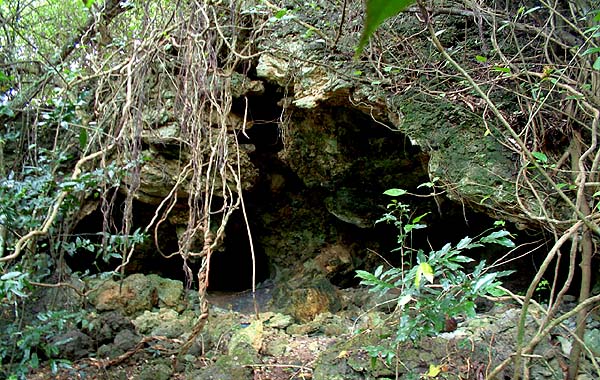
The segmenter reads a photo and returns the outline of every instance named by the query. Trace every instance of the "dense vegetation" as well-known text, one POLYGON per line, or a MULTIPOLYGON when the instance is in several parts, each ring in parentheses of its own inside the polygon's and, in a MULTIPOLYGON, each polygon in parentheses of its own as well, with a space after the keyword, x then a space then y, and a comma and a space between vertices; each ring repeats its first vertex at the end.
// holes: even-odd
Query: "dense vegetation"
MULTIPOLYGON (((120 260, 112 274, 122 273, 138 243, 152 242, 153 232, 182 195, 190 208, 186 232, 180 236, 178 253, 185 261, 195 258, 202 263, 195 274, 187 267, 189 278, 197 277, 204 313, 208 308, 203 298, 211 254, 223 237, 224 227, 234 210, 244 207, 236 135, 229 130, 235 74, 252 75, 256 58, 273 24, 292 21, 305 31, 303 39, 324 41, 332 53, 354 52, 360 38, 362 6, 360 1, 230 1, 118 1, 0 0, 0 279, 2 329, 18 338, 0 343, 1 370, 6 377, 21 378, 42 359, 57 357, 50 342, 52 335, 70 323, 86 323, 81 314, 51 309, 33 317, 28 307, 31 295, 41 288, 62 286, 71 279, 64 257, 86 250, 94 253, 98 263, 120 260), (168 197, 158 202, 152 224, 136 229, 132 223, 132 205, 138 194, 141 169, 152 157, 142 154, 143 129, 167 122, 177 124, 181 134, 174 142, 181 154, 181 173, 168 197), (105 213, 104 228, 97 236, 73 236, 74 227, 97 206, 105 213), (176 120, 151 112, 167 105, 180 111, 176 120), (115 220, 114 207, 121 208, 121 220, 115 220), (122 206, 114 203, 122 195, 122 206)), ((527 355, 563 319, 578 314, 567 378, 576 379, 580 357, 592 356, 583 344, 588 314, 598 305, 599 297, 593 295, 593 260, 600 235, 600 147, 600 6, 592 0, 565 2, 506 2, 418 1, 401 15, 387 19, 400 9, 385 10, 375 23, 386 20, 355 60, 365 68, 354 72, 354 78, 383 88, 392 94, 409 88, 428 98, 454 102, 481 116, 487 128, 480 135, 492 136, 514 154, 514 174, 510 189, 465 201, 495 216, 545 231, 554 243, 522 298, 522 329, 535 292, 546 272, 557 271, 561 254, 569 256, 566 281, 552 283, 539 332, 529 343, 520 335, 514 355, 500 366, 514 364, 515 379, 525 375, 527 355), (579 305, 565 315, 560 308, 567 291, 577 288, 579 305), (496 198, 512 198, 512 209, 495 207, 496 198)), ((434 250, 427 260, 421 252, 411 280, 391 286, 412 288, 412 298, 437 299, 440 293, 419 294, 421 276, 433 282, 432 271, 445 277, 456 263, 434 250)), ((371 285, 399 273, 379 270, 373 275, 361 272, 371 285)), ((450 176, 435 183, 434 188, 451 193, 457 185, 450 176)), ((454 285, 469 282, 479 290, 483 284, 464 274, 453 279, 454 285)), ((372 13, 383 3, 369 1, 372 13)), ((461 249, 476 243, 465 240, 458 244, 461 249)), ((487 276, 485 285, 495 284, 496 277, 487 276)), ((503 232, 492 237, 505 243, 503 232)), ((56 358, 51 365, 66 364, 56 358)), ((371 33, 378 25, 366 25, 371 33)), ((403 307, 409 298, 399 297, 403 307)), ((246 129, 246 119, 237 128, 246 129)))

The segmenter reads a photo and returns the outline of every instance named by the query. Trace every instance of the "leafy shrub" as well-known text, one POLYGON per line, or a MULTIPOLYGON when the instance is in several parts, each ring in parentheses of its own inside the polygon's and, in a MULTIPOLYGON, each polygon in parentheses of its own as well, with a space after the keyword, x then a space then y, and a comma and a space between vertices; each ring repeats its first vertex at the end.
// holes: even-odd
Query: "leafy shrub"
POLYGON ((421 221, 427 214, 410 219, 410 208, 395 198, 407 193, 402 189, 392 189, 385 192, 394 198, 387 208, 391 210, 378 222, 393 223, 398 229, 398 250, 402 256, 402 266, 386 269, 382 266, 377 267, 373 273, 362 270, 357 270, 357 275, 361 280, 361 284, 368 286, 372 292, 382 295, 393 289, 398 290, 398 296, 394 297, 400 316, 396 333, 397 343, 411 342, 416 343, 423 337, 435 335, 445 330, 447 318, 459 315, 471 317, 475 315, 475 299, 482 296, 500 294, 498 287, 501 283, 498 279, 510 273, 505 271, 491 273, 483 260, 469 272, 465 269, 464 264, 472 262, 471 258, 465 255, 465 251, 491 244, 499 244, 506 247, 515 247, 508 231, 504 230, 488 231, 476 238, 465 237, 454 245, 447 243, 440 249, 426 253, 421 249, 414 249, 406 244, 413 230, 427 227, 421 221))
POLYGON ((3 339, 0 345, 0 374, 9 379, 26 379, 27 374, 32 370, 38 368, 43 360, 47 360, 48 365, 55 374, 59 368, 70 368, 70 361, 60 358, 60 342, 54 342, 53 338, 76 325, 81 325, 91 330, 93 327, 87 319, 87 312, 83 310, 72 312, 62 311, 50 311, 38 313, 34 319, 22 325, 15 323, 10 323, 1 335, 3 339))

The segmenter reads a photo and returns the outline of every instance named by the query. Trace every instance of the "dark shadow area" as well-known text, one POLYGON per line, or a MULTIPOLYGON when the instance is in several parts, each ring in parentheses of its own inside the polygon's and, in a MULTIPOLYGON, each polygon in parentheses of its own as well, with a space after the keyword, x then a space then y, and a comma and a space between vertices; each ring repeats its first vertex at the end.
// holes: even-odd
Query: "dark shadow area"
MULTIPOLYGON (((254 263, 253 259, 246 225, 242 213, 239 209, 230 218, 225 231, 224 247, 221 251, 214 252, 211 259, 209 279, 209 291, 240 291, 252 288, 252 273, 254 265, 256 276, 256 284, 264 281, 269 278, 268 260, 262 248, 255 239, 253 240, 254 252, 254 263)), ((255 218, 252 213, 248 218, 255 218)), ((256 230, 251 225, 251 230, 256 230)))
MULTIPOLYGON (((100 206, 80 221, 73 231, 74 238, 89 239, 96 247, 95 252, 80 248, 72 255, 67 255, 65 259, 67 264, 73 271, 82 272, 87 271, 92 274, 111 271, 121 264, 122 259, 116 256, 114 236, 118 235, 122 228, 123 210, 125 198, 122 194, 116 194, 112 208, 108 216, 108 231, 102 232, 105 219, 100 206), (106 245, 106 250, 102 250, 103 241, 106 245)), ((152 236, 153 232, 143 242, 138 243, 129 264, 125 268, 125 274, 139 273, 150 274, 158 274, 165 277, 179 279, 183 276, 183 260, 177 255, 169 259, 162 257, 160 251, 166 255, 176 252, 178 246, 176 229, 174 225, 166 221, 159 226, 158 233, 158 249, 152 236)), ((153 217, 156 206, 149 205, 133 200, 132 231, 145 228, 153 217)))
MULTIPOLYGON (((210 278, 210 290, 238 291, 252 288, 252 261, 249 242, 241 212, 237 210, 232 216, 227 228, 222 250, 214 253, 212 258, 210 278)), ((188 263, 193 273, 193 278, 186 278, 183 260, 178 254, 168 258, 164 258, 158 250, 167 256, 177 251, 178 246, 176 226, 165 220, 158 228, 158 249, 151 235, 142 243, 138 244, 129 263, 125 268, 125 274, 141 273, 146 274, 155 274, 196 286, 196 272, 199 267, 199 259, 191 258, 188 263)), ((98 249, 94 252, 80 248, 72 255, 66 255, 65 260, 70 269, 77 272, 95 274, 114 270, 122 262, 120 258, 98 249)), ((99 247, 103 240, 102 228, 104 220, 101 210, 97 209, 83 219, 73 231, 73 239, 87 239, 99 247)), ((156 207, 134 201, 133 214, 133 229, 143 228, 151 221, 156 207)), ((267 279, 269 274, 267 258, 259 245, 255 242, 256 267, 257 283, 267 279)), ((117 195, 111 216, 111 223, 113 234, 121 228, 123 196, 117 195)))

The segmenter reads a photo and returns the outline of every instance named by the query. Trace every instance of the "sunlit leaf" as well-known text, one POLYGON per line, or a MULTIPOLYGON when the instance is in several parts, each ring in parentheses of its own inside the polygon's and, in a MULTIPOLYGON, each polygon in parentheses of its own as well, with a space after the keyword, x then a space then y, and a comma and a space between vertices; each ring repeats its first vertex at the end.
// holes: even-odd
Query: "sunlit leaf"
POLYGON ((502 245, 506 247, 510 247, 511 248, 515 246, 514 242, 509 238, 510 234, 507 230, 503 230, 493 232, 487 236, 483 237, 480 241, 483 243, 490 243, 502 245))
POLYGON ((349 352, 345 350, 343 350, 338 354, 337 359, 347 358, 349 356, 349 352))
POLYGON ((542 7, 541 6, 538 6, 534 7, 530 9, 523 13, 525 14, 522 15, 527 15, 536 11, 540 9, 542 9, 542 7))
POLYGON ((431 213, 429 212, 427 212, 423 214, 416 217, 412 220, 412 223, 419 223, 423 217, 424 217, 429 214, 431 213))
POLYGON ((465 237, 457 244, 456 249, 460 250, 464 249, 472 242, 472 238, 468 237, 465 237))
POLYGON ((539 152, 532 152, 532 156, 539 162, 546 163, 548 162, 548 158, 545 153, 539 152))
POLYGON ((477 281, 474 286, 474 291, 477 292, 487 287, 492 284, 492 282, 496 279, 497 275, 497 273, 487 273, 479 279, 477 281))
POLYGON ((407 191, 402 189, 398 189, 394 188, 395 189, 390 189, 386 190, 383 194, 385 195, 392 196, 399 196, 403 195, 407 193, 407 191))
POLYGON ((366 17, 362 35, 356 50, 355 57, 358 57, 362 52, 370 37, 385 20, 398 14, 409 6, 413 4, 415 0, 367 0, 366 7, 366 17))
POLYGON ((287 13, 287 11, 286 9, 282 9, 275 13, 274 17, 278 19, 280 19, 284 17, 287 13))
POLYGON ((501 72, 506 74, 510 74, 511 73, 511 69, 508 67, 494 66, 493 69, 495 71, 501 72))
POLYGON ((426 262, 423 262, 419 264, 419 265, 415 279, 415 286, 418 288, 420 284, 420 280, 421 276, 425 277, 425 278, 428 282, 433 283, 434 279, 434 274, 433 269, 430 264, 426 262))
POLYGON ((13 271, 14 272, 9 272, 5 274, 0 277, 0 280, 4 281, 8 280, 13 279, 22 275, 22 273, 21 272, 13 271))
POLYGON ((404 306, 413 300, 413 298, 409 295, 407 294, 399 298, 398 303, 399 306, 404 306))
POLYGON ((440 365, 435 366, 437 365, 430 364, 428 372, 426 374, 427 377, 434 378, 438 376, 441 372, 442 370, 442 366, 440 365))

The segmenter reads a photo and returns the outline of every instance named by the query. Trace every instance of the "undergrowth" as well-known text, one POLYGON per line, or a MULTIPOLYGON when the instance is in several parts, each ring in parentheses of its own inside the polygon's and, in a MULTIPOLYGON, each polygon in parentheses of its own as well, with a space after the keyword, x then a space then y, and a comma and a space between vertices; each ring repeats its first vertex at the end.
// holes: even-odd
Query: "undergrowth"
MULTIPOLYGON (((384 193, 394 198, 387 207, 389 211, 378 221, 393 224, 398 230, 398 247, 394 250, 401 254, 401 267, 390 267, 378 266, 373 273, 359 269, 356 274, 361 280, 361 284, 370 287, 369 291, 381 296, 393 290, 394 297, 391 302, 395 302, 398 315, 395 337, 395 344, 411 343, 416 345, 424 337, 433 336, 449 329, 448 322, 456 316, 473 317, 476 313, 475 299, 489 295, 496 296, 503 294, 499 287, 501 283, 499 279, 511 273, 507 271, 492 272, 484 259, 474 266, 474 259, 466 255, 467 251, 493 244, 511 248, 515 246, 510 233, 502 228, 504 222, 496 222, 494 227, 473 238, 467 236, 455 244, 448 243, 439 249, 426 252, 422 249, 415 249, 408 244, 413 230, 427 227, 422 221, 427 214, 411 217, 410 207, 397 198, 408 193, 401 189, 390 189, 384 193)), ((396 352, 389 347, 375 346, 365 348, 374 361, 383 357, 389 366, 396 352)))

